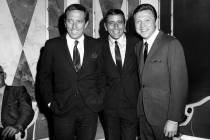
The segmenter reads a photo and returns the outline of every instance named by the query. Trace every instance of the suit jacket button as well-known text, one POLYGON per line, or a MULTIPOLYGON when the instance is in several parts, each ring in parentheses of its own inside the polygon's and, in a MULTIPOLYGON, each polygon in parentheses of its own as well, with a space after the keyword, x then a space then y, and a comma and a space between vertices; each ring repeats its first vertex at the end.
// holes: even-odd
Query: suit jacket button
POLYGON ((144 86, 146 85, 142 85, 142 88, 146 87, 144 86))

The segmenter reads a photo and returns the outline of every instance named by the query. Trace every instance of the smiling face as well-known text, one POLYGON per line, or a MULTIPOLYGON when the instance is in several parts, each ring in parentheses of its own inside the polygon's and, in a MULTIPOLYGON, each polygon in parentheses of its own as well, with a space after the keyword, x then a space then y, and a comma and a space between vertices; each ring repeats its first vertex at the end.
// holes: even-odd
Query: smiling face
POLYGON ((108 30, 109 35, 114 39, 118 39, 124 34, 125 30, 125 25, 124 20, 122 16, 123 15, 118 14, 116 15, 109 15, 105 24, 105 28, 107 32, 108 30))
POLYGON ((156 22, 155 18, 153 14, 150 10, 145 10, 137 12, 134 16, 134 19, 136 31, 138 34, 142 36, 142 38, 147 39, 153 34, 156 28, 156 22))
POLYGON ((69 35, 72 39, 77 39, 81 37, 84 33, 84 31, 88 24, 88 22, 85 22, 85 13, 83 11, 77 10, 72 10, 68 12, 66 16, 65 24, 67 31, 69 35))

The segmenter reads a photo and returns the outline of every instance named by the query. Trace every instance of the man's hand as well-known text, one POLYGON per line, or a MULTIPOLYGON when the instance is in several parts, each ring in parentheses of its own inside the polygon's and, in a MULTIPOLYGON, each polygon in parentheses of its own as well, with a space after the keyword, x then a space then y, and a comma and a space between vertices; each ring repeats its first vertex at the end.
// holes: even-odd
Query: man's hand
POLYGON ((166 137, 174 137, 177 133, 178 127, 178 123, 170 120, 167 120, 167 121, 164 127, 164 133, 166 137))
POLYGON ((2 134, 3 140, 5 140, 7 138, 11 138, 20 131, 16 128, 12 126, 7 126, 7 128, 6 126, 2 132, 2 134))

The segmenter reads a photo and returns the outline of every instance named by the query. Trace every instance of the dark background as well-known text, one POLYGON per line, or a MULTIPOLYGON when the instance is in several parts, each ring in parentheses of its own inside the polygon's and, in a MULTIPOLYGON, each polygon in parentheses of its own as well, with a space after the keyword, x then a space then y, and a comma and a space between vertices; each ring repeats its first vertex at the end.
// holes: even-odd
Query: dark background
MULTIPOLYGON (((189 78, 189 98, 188 102, 194 102, 199 100, 205 97, 210 95, 210 26, 210 0, 174 0, 174 36, 178 38, 181 42, 184 48, 188 68, 189 78)), ((160 28, 167 33, 171 33, 170 28, 171 24, 170 20, 170 16, 171 5, 170 1, 165 0, 161 0, 161 8, 160 15, 161 19, 160 24, 160 28)))

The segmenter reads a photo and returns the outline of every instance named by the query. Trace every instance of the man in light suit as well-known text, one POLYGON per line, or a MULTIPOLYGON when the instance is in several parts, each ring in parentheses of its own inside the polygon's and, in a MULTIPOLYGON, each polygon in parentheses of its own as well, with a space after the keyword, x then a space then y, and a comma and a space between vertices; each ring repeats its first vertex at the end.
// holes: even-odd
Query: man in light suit
POLYGON ((108 140, 136 140, 137 130, 137 114, 136 112, 137 100, 139 89, 139 84, 137 66, 136 57, 134 48, 137 41, 137 38, 129 36, 125 34, 125 24, 126 22, 124 14, 120 9, 110 9, 105 16, 105 23, 104 25, 106 30, 109 34, 107 39, 104 42, 104 71, 106 78, 106 93, 104 101, 104 122, 105 138, 108 140))
POLYGON ((174 37, 165 34, 157 29, 156 24, 157 14, 155 9, 152 5, 148 4, 142 4, 135 9, 133 13, 136 31, 144 40, 136 44, 136 52, 138 57, 139 63, 139 76, 141 85, 141 89, 139 94, 138 103, 138 113, 140 120, 140 134, 141 140, 163 140, 170 139, 177 134, 179 122, 183 120, 184 110, 188 88, 188 77, 184 53, 182 46, 178 40, 174 37))
POLYGON ((32 120, 34 115, 34 110, 33 112, 31 98, 27 92, 26 88, 23 86, 9 86, 5 84, 6 74, 3 69, 1 65, 0 67, 0 116, 0 140, 14 140, 15 134, 20 133, 18 132, 24 133, 24 130, 29 124, 32 120))
POLYGON ((98 111, 102 108, 104 92, 103 93, 104 78, 102 71, 103 67, 102 57, 101 53, 102 53, 100 42, 88 36, 84 35, 84 31, 88 24, 89 15, 86 8, 79 4, 73 4, 65 9, 65 26, 67 30, 67 34, 60 37, 48 40, 45 45, 42 52, 37 70, 37 83, 42 97, 46 106, 52 111, 53 127, 53 140, 74 140, 76 135, 76 140, 94 140, 96 132, 98 116, 98 111))

